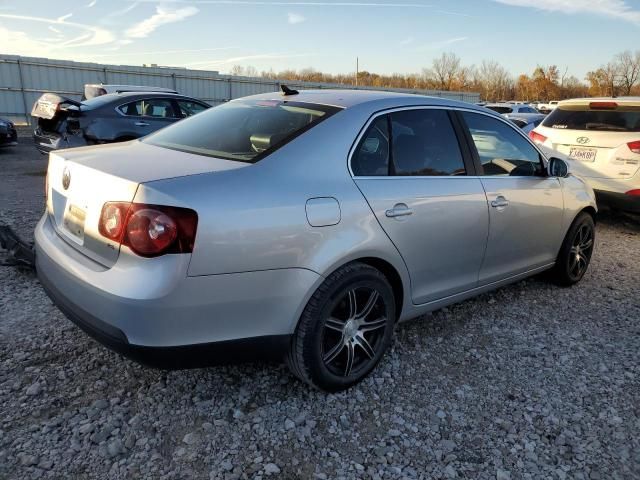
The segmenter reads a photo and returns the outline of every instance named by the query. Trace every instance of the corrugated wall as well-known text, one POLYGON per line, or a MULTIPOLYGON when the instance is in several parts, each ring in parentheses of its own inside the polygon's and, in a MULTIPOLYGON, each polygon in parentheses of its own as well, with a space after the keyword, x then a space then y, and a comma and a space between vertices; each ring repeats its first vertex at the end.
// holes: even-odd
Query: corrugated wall
MULTIPOLYGON (((223 103, 232 99, 260 93, 279 91, 281 81, 256 78, 223 75, 213 71, 189 70, 180 68, 146 67, 96 64, 41 58, 0 55, 0 116, 11 119, 19 123, 31 121, 29 114, 34 103, 43 92, 52 92, 79 99, 82 94, 84 84, 93 83, 143 85, 173 88, 183 94, 201 99, 213 105, 223 103)), ((479 93, 423 90, 393 89, 389 88, 384 90, 435 96, 470 102, 479 102, 479 93)), ((351 85, 284 81, 290 87, 303 89, 318 88, 357 88, 351 85)), ((356 87, 360 89, 376 89, 369 87, 356 87)))

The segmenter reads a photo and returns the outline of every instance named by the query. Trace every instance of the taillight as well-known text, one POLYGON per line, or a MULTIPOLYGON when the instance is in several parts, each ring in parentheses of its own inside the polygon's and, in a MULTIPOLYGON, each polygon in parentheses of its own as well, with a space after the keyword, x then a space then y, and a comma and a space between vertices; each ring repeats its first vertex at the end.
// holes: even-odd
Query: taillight
POLYGON ((634 153, 639 154, 640 154, 640 140, 636 141, 635 141, 627 143, 628 148, 634 153))
POLYGON ((127 202, 110 202, 103 205, 99 225, 99 233, 109 239, 121 243, 127 214, 131 204, 127 202))
POLYGON ((127 246, 136 254, 146 257, 152 257, 170 253, 192 253, 194 244, 197 225, 197 215, 195 211, 186 208, 123 202, 108 202, 103 207, 99 224, 99 233, 105 237, 127 246))
POLYGON ((529 137, 533 142, 538 143, 544 143, 547 139, 547 137, 539 133, 532 130, 532 131, 529 132, 529 137))
POLYGON ((633 190, 628 191, 627 190, 626 195, 637 197, 640 197, 640 189, 635 189, 633 190))
POLYGON ((589 108, 593 110, 613 110, 617 109, 618 105, 616 102, 604 101, 600 101, 596 102, 592 102, 589 104, 589 108))

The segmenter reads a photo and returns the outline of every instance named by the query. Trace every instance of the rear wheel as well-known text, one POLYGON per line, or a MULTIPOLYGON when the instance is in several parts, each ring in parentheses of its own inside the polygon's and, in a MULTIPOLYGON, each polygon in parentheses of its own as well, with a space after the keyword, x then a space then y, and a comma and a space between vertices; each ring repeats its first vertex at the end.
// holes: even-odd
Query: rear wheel
POLYGON ((287 359, 290 369, 297 377, 315 387, 328 391, 337 391, 345 389, 359 382, 373 370, 391 343, 395 321, 395 304, 392 288, 382 273, 367 264, 353 263, 342 268, 328 277, 309 300, 292 339, 287 359))
POLYGON ((552 272, 552 278, 555 283, 564 286, 570 286, 580 281, 586 272, 589 266, 594 247, 595 239, 595 224, 592 216, 587 213, 583 212, 577 216, 569 230, 564 240, 554 268, 552 272))

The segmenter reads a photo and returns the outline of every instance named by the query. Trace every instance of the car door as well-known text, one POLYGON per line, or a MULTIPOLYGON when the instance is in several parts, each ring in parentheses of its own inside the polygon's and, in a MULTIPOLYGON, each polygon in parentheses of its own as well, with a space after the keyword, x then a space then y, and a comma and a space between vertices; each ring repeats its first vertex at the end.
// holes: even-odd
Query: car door
POLYGON ((466 144, 460 144, 456 130, 458 123, 445 108, 409 108, 381 114, 372 120, 359 140, 351 158, 351 167, 355 182, 367 200, 380 224, 403 258, 410 274, 412 299, 415 304, 426 303, 474 288, 477 284, 488 233, 488 214, 485 194, 480 179, 474 176, 474 166, 466 144))
POLYGON ((490 225, 487 247, 479 278, 480 286, 550 264, 555 261, 561 241, 561 229, 563 213, 563 199, 561 185, 558 178, 547 176, 541 154, 519 130, 502 119, 482 113, 465 111, 460 113, 461 119, 466 126, 472 150, 489 205, 490 225))
POLYGON ((178 118, 171 99, 161 98, 150 98, 148 99, 138 100, 120 106, 117 110, 122 114, 120 130, 133 137, 139 138, 151 133, 178 120, 178 118))

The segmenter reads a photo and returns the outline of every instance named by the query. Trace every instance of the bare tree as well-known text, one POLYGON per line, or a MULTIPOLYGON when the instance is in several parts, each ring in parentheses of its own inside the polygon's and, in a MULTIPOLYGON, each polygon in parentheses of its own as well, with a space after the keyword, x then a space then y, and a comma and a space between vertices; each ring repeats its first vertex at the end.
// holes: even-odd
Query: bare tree
POLYGON ((440 57, 433 60, 431 69, 428 70, 428 74, 435 82, 438 88, 442 90, 451 90, 455 79, 458 77, 461 67, 461 61, 459 57, 453 53, 448 53, 444 52, 440 57))
POLYGON ((626 51, 616 55, 615 59, 616 73, 620 80, 620 86, 622 89, 624 95, 630 95, 633 88, 640 79, 640 50, 637 50, 634 55, 631 51, 626 51))
POLYGON ((486 100, 500 100, 510 96, 513 85, 513 80, 508 71, 497 62, 492 60, 490 61, 485 60, 481 64, 479 68, 475 70, 475 83, 481 91, 482 98, 486 100))

